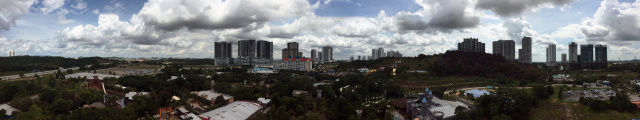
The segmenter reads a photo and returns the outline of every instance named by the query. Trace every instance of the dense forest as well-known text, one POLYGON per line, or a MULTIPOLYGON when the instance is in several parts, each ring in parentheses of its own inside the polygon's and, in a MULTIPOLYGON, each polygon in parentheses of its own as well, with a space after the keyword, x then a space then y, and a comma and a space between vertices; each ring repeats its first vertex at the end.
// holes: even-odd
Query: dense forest
POLYGON ((99 57, 90 57, 74 59, 72 58, 57 57, 43 56, 45 57, 37 56, 16 56, 14 57, 0 57, 0 72, 17 72, 21 71, 26 72, 36 70, 52 70, 57 69, 60 67, 67 68, 72 67, 76 67, 88 65, 98 65, 101 63, 113 62, 99 57))

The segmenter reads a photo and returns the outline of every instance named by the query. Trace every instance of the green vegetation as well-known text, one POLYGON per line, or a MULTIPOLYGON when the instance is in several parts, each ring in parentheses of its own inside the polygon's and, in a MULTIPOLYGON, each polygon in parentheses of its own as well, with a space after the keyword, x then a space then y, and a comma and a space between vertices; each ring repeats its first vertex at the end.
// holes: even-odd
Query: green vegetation
POLYGON ((100 63, 105 63, 114 62, 109 60, 97 57, 91 57, 75 59, 72 58, 54 57, 26 56, 17 56, 15 57, 0 57, 0 75, 12 75, 20 73, 26 73, 31 72, 34 70, 54 70, 60 67, 67 68, 72 67, 76 67, 90 65, 94 65, 93 69, 100 67, 100 63))

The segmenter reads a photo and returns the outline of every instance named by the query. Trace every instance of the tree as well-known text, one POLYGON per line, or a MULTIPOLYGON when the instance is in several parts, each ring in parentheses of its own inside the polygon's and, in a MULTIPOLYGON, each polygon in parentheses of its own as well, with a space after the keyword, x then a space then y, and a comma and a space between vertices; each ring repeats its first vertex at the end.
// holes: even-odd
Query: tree
POLYGON ((375 120, 377 118, 375 112, 371 112, 369 113, 365 116, 365 120, 375 120))
POLYGON ((73 105, 72 101, 68 100, 60 99, 58 99, 52 103, 50 107, 50 110, 56 112, 54 113, 63 114, 68 114, 71 109, 73 105))
POLYGON ((471 119, 469 115, 465 112, 466 110, 467 109, 461 106, 457 106, 455 109, 455 116, 454 120, 469 120, 471 119))
POLYGON ((502 84, 506 84, 507 82, 507 80, 508 78, 502 74, 499 74, 496 78, 497 83, 502 84))
POLYGON ((43 89, 45 90, 39 94, 40 100, 50 103, 51 103, 55 100, 58 95, 58 91, 55 89, 49 88, 45 88, 47 89, 43 89))
POLYGON ((6 114, 7 112, 7 110, 3 109, 0 109, 0 118, 2 118, 6 116, 8 115, 6 114))
POLYGON ((497 115, 492 118, 492 120, 511 120, 511 117, 504 114, 499 114, 501 115, 497 115))
POLYGON ((52 118, 53 116, 46 113, 46 111, 34 104, 34 105, 31 106, 29 111, 21 113, 18 114, 15 118, 18 120, 48 120, 52 118))

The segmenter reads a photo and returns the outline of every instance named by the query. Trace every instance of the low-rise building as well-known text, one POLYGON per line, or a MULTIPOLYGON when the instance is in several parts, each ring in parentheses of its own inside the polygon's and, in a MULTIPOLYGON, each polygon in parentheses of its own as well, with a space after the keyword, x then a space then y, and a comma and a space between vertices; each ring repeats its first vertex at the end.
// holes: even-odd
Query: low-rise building
POLYGON ((251 102, 245 101, 236 101, 227 105, 211 111, 209 111, 199 115, 202 119, 207 120, 243 120, 247 119, 252 116, 257 112, 260 111, 261 107, 259 104, 251 102))
POLYGON ((293 70, 306 71, 310 71, 313 69, 312 66, 313 64, 312 59, 304 58, 286 58, 280 61, 274 61, 273 68, 277 70, 283 69, 281 70, 293 70))
POLYGON ((225 101, 226 99, 227 103, 231 103, 234 102, 234 97, 232 96, 208 90, 209 91, 195 91, 191 93, 194 93, 201 97, 206 98, 206 99, 211 101, 211 103, 215 103, 215 101, 218 96, 222 96, 225 101))

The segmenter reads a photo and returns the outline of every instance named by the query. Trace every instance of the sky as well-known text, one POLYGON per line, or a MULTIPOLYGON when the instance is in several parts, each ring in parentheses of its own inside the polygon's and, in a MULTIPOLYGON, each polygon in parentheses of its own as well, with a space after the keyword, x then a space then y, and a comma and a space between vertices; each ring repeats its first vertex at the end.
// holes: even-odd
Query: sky
POLYGON ((311 49, 321 50, 321 46, 332 46, 334 50, 334 59, 347 59, 352 56, 371 56, 371 49, 382 48, 386 51, 399 51, 405 56, 416 56, 420 54, 436 54, 457 49, 457 44, 465 38, 477 38, 486 45, 486 52, 491 54, 493 41, 502 40, 516 40, 516 50, 521 48, 520 40, 525 35, 533 38, 533 62, 544 62, 547 44, 557 44, 556 59, 560 61, 560 55, 568 52, 568 43, 573 42, 580 44, 607 44, 608 60, 629 60, 640 54, 640 1, 619 0, 147 0, 0 0, 0 48, 1 56, 7 56, 9 51, 16 51, 17 55, 77 57, 97 56, 108 57, 132 57, 213 58, 214 42, 225 41, 234 43, 232 56, 237 56, 235 43, 239 40, 252 39, 272 41, 274 46, 274 58, 281 58, 281 50, 286 47, 286 42, 298 42, 303 55, 309 57, 311 49))

